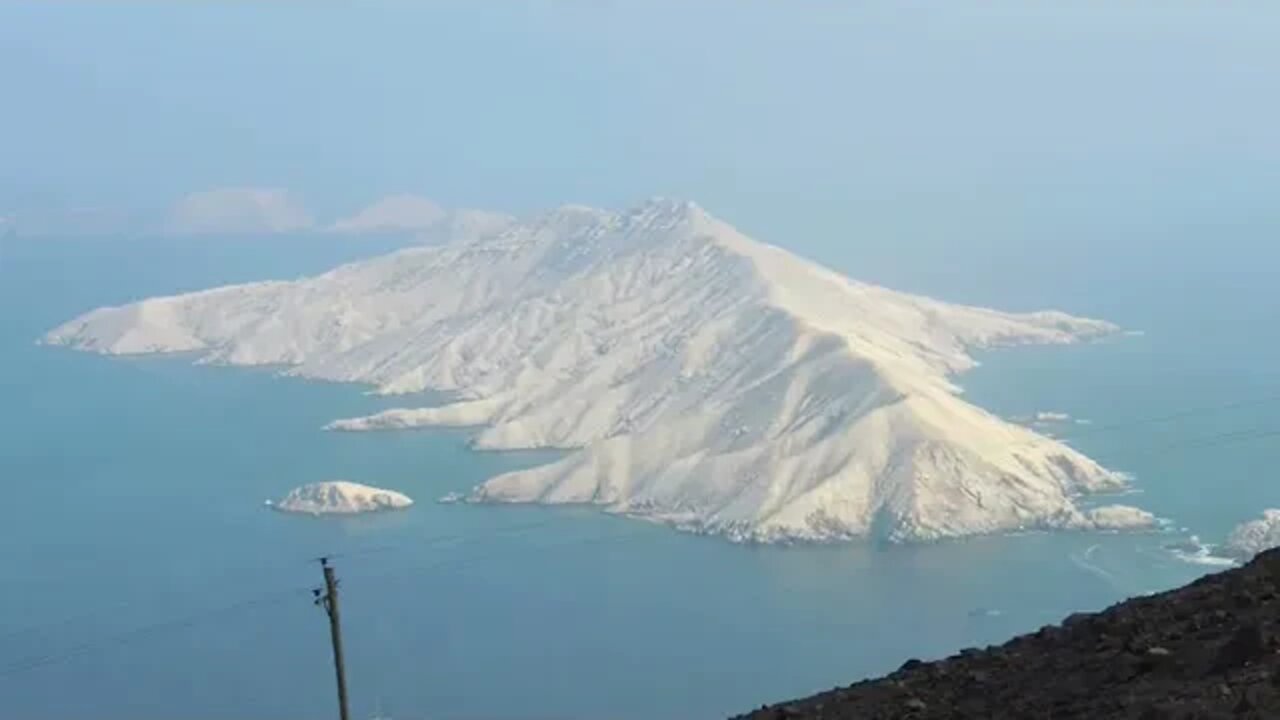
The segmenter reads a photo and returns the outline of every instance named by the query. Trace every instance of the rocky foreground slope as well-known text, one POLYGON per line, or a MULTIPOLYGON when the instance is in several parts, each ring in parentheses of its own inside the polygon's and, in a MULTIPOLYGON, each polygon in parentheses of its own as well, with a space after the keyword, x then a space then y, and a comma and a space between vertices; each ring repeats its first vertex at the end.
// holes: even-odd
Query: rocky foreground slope
POLYGON ((1101 613, 1071 616, 1062 624, 1014 639, 1003 646, 965 652, 938 662, 907 661, 896 673, 804 699, 766 707, 743 717, 759 720, 787 719, 862 720, 897 718, 953 720, 1015 718, 1147 719, 1280 718, 1280 548, 1261 554, 1246 566, 1204 578, 1184 588, 1119 604, 1101 613))

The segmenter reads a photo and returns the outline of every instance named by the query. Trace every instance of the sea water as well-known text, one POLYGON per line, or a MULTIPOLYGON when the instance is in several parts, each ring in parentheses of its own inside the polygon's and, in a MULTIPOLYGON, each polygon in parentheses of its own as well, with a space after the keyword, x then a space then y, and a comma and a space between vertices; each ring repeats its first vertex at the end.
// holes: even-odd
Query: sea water
POLYGON ((327 623, 310 592, 321 580, 316 557, 331 554, 340 579, 349 682, 356 718, 380 711, 393 718, 713 718, 891 670, 910 657, 928 658, 999 641, 1078 611, 1098 609, 1126 597, 1171 588, 1212 569, 1180 561, 1163 546, 1194 532, 1210 540, 1280 501, 1274 470, 1276 440, 1230 441, 1235 432, 1278 427, 1275 339, 1250 338, 1248 322, 1200 331, 1149 313, 1144 334, 1070 348, 1030 348, 982 355, 984 367, 960 379, 973 401, 1010 418, 1051 409, 1074 419, 1050 428, 1112 468, 1133 473, 1138 494, 1123 498, 1171 520, 1169 532, 1149 534, 1030 534, 921 546, 745 547, 579 508, 448 505, 433 501, 506 469, 544 462, 549 453, 472 453, 465 432, 324 433, 324 422, 393 405, 358 388, 278 377, 274 371, 196 366, 187 358, 106 359, 33 344, 43 331, 93 306, 235 281, 294 277, 385 249, 342 239, 230 243, 139 239, 6 241, 0 249, 0 648, 0 716, 19 718, 235 718, 239 720, 336 715, 327 623), (337 477, 403 491, 419 502, 407 512, 342 519, 285 516, 262 506, 298 484, 337 477))

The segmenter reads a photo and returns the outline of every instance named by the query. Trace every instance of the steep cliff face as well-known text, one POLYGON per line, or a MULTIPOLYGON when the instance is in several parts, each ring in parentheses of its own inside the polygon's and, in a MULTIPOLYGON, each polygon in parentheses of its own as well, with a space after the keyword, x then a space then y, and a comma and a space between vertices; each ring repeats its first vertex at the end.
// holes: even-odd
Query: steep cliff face
POLYGON ((937 662, 908 661, 894 674, 804 699, 766 707, 742 717, 757 720, 791 719, 868 720, 895 718, 927 719, 1072 718, 1089 719, 1280 718, 1280 549, 1262 553, 1244 567, 1209 576, 1183 588, 1159 595, 1131 600, 1097 614, 1081 614, 994 648, 967 651, 937 662))

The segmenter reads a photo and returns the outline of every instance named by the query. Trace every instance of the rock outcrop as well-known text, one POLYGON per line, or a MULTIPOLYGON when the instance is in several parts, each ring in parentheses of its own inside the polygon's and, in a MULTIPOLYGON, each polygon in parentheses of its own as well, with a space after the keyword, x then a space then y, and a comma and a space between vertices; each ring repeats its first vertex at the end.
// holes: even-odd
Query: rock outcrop
POLYGON ((398 492, 345 481, 328 481, 308 484, 294 489, 279 501, 268 502, 268 506, 283 512, 301 513, 317 515, 328 514, 354 514, 407 508, 414 503, 410 498, 398 492))

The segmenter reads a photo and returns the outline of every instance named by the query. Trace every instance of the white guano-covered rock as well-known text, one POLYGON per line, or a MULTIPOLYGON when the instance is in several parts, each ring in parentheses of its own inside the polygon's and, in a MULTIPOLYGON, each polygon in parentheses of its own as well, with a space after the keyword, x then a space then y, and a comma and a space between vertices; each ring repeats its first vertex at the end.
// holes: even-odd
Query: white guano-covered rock
POLYGON ((45 341, 103 353, 195 351, 207 362, 241 365, 288 365, 296 376, 374 384, 384 395, 437 390, 456 399, 437 407, 406 407, 332 423, 332 430, 475 426, 475 446, 488 449, 563 448, 572 451, 549 465, 495 476, 469 493, 471 501, 579 503, 743 541, 840 540, 873 536, 896 541, 927 540, 1027 529, 1086 529, 1135 517, 1113 513, 1091 518, 1075 503, 1080 495, 1121 490, 1127 481, 1067 445, 995 416, 963 400, 951 377, 975 366, 970 350, 1007 345, 1072 343, 1115 333, 1115 325, 1056 312, 1014 313, 957 305, 857 282, 775 247, 752 240, 691 203, 655 199, 624 213, 568 206, 487 234, 354 263, 306 280, 239 285, 94 311, 51 331, 45 341))
POLYGON ((281 499, 268 504, 273 508, 285 512, 302 513, 318 515, 333 514, 357 514, 407 508, 414 503, 409 497, 397 492, 346 481, 327 481, 308 484, 294 489, 281 499))
POLYGON ((1157 526, 1158 520, 1152 513, 1135 507, 1124 505, 1107 505, 1090 510, 1087 514, 1089 524, 1094 528, 1100 530, 1132 530, 1151 529, 1157 526))

